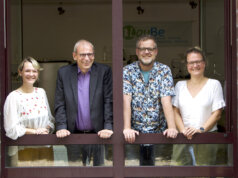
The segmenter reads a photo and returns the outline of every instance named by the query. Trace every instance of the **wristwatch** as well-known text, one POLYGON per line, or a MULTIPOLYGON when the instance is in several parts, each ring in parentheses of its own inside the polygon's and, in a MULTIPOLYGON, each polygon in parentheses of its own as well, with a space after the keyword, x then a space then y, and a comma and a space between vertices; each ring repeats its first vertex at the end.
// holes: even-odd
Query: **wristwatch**
POLYGON ((204 127, 200 127, 201 134, 202 133, 206 132, 205 131, 204 127))

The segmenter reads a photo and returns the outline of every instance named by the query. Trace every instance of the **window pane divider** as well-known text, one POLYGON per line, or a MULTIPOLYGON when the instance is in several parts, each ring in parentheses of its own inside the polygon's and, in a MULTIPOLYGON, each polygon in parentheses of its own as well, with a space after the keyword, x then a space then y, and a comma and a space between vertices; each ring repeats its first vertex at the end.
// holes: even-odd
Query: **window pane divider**
POLYGON ((35 177, 46 178, 69 178, 95 177, 95 176, 99 178, 104 177, 113 177, 113 167, 18 167, 19 168, 5 168, 5 172, 8 178, 31 178, 35 177), (93 172, 92 169, 92 168, 93 168, 93 172))
MULTIPOLYGON (((155 167, 150 166, 142 167, 136 166, 124 167, 124 177, 138 177, 157 176, 155 177, 161 176, 172 177, 183 176, 181 177, 190 176, 204 176, 208 177, 211 176, 224 177, 224 176, 228 177, 232 177, 234 174, 232 166, 153 166, 155 167)), ((6 168, 5 172, 8 176, 8 178, 16 178, 14 177, 23 178, 27 178, 38 177, 45 178, 49 177, 54 178, 62 178, 69 177, 73 178, 90 177, 97 175, 97 177, 113 177, 113 167, 34 167, 30 168, 28 167, 24 168, 23 166, 18 168, 6 168)))
MULTIPOLYGON (((22 137, 17 140, 12 140, 8 138, 6 138, 6 136, 4 141, 6 146, 17 145, 56 145, 79 144, 115 144, 120 143, 124 141, 124 144, 130 144, 126 142, 125 142, 123 136, 122 139, 118 139, 114 136, 113 135, 111 139, 101 139, 96 135, 98 134, 72 134, 69 136, 62 139, 58 138, 57 139, 55 134, 51 134, 53 135, 26 135, 22 137), (37 140, 37 142, 34 141, 37 140)), ((233 134, 231 133, 204 133, 202 134, 196 134, 192 140, 189 140, 186 138, 181 134, 180 133, 176 139, 173 139, 167 138, 162 134, 141 134, 139 135, 134 143, 135 144, 149 143, 154 144, 232 144, 233 142, 233 134)))
POLYGON ((212 176, 221 177, 225 176, 226 177, 230 177, 234 176, 233 167, 229 166, 163 166, 157 167, 159 166, 153 167, 148 167, 150 166, 146 167, 136 167, 126 167, 125 170, 125 177, 142 177, 146 176, 146 177, 150 176, 154 176, 159 177, 159 176, 174 177, 179 177, 177 176, 183 177, 190 176, 195 177, 193 176, 200 177, 204 177, 202 176, 208 177, 212 176))

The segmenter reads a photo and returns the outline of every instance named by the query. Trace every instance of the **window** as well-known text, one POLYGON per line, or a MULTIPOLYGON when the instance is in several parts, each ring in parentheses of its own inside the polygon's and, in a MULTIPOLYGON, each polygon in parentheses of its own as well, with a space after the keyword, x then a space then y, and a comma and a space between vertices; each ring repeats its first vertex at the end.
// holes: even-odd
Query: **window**
MULTIPOLYGON (((237 177, 237 153, 231 149, 237 149, 237 117, 237 93, 236 78, 237 74, 236 63, 236 39, 231 37, 236 36, 235 25, 235 1, 213 0, 188 1, 160 0, 141 1, 131 0, 56 0, 15 0, 7 1, 1 0, 0 9, 0 25, 4 26, 4 17, 6 21, 6 34, 1 27, 0 32, 0 56, 2 61, 1 70, 1 108, 8 92, 20 85, 15 73, 18 62, 26 55, 33 55, 44 62, 55 61, 70 63, 73 44, 79 38, 85 38, 95 42, 96 50, 96 58, 101 62, 112 66, 113 72, 113 88, 114 136, 108 140, 100 140, 95 134, 85 134, 83 138, 78 134, 74 134, 66 139, 56 139, 55 135, 40 136, 32 135, 27 135, 15 141, 9 139, 4 136, 4 129, 2 129, 2 154, 1 177, 35 177, 42 173, 42 177, 113 177, 117 178, 128 177, 172 177, 176 176, 187 177, 195 176, 208 177, 212 176, 221 177, 237 177), (138 167, 138 163, 132 164, 124 158, 129 154, 122 132, 123 128, 122 103, 122 68, 128 61, 134 59, 134 48, 135 42, 127 39, 130 34, 125 32, 131 24, 139 28, 155 27, 153 33, 160 35, 164 32, 159 30, 160 25, 164 28, 179 25, 177 29, 181 31, 190 29, 190 33, 186 33, 183 39, 173 44, 164 41, 161 51, 160 56, 164 63, 168 63, 172 67, 176 65, 187 46, 199 44, 205 49, 210 61, 208 75, 218 79, 225 85, 227 106, 221 124, 221 133, 209 133, 198 135, 191 141, 185 140, 181 134, 174 140, 167 139, 160 134, 141 134, 132 148, 144 143, 155 144, 159 146, 177 144, 218 144, 222 147, 229 147, 234 160, 230 162, 229 157, 225 159, 225 164, 200 167, 187 167, 159 165, 155 167, 138 167), (19 168, 8 167, 6 151, 8 147, 16 146, 27 146, 52 145, 59 148, 67 144, 101 144, 109 146, 107 151, 111 154, 109 166, 88 168, 80 166, 71 167, 59 165, 48 167, 23 167, 19 168), (173 14, 177 16, 178 21, 173 19, 173 14), (4 46, 4 34, 6 38, 6 46, 4 46), (4 16, 4 8, 8 14, 4 16), (176 10, 171 16, 167 15, 176 10), (159 24, 161 18, 164 23, 159 24)), ((175 67, 174 73, 179 80, 185 74, 177 72, 175 67)), ((137 34, 143 32, 138 30, 137 34)), ((57 149, 59 154, 61 150, 57 149)), ((170 32, 176 34, 178 32, 170 32)))

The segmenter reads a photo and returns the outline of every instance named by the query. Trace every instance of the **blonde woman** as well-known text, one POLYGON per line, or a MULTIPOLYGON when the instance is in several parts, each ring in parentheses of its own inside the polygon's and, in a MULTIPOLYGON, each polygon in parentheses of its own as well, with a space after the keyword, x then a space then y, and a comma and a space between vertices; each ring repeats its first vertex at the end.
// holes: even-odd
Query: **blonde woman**
MULTIPOLYGON (((175 95, 177 95, 173 98, 173 102, 175 117, 176 125, 180 133, 182 133, 188 139, 193 139, 194 134, 198 133, 209 132, 217 132, 217 123, 221 116, 222 110, 225 106, 221 84, 218 80, 207 78, 204 74, 206 64, 205 60, 205 56, 202 51, 199 47, 194 47, 187 50, 186 54, 187 70, 190 75, 190 79, 185 81, 180 81, 176 84, 175 89, 175 95)), ((176 161, 178 164, 187 165, 214 165, 216 157, 217 149, 217 145, 198 144, 196 145, 176 145, 174 146, 172 159, 176 161)))
MULTIPOLYGON (((41 70, 39 63, 31 57, 26 57, 21 63, 18 68, 18 73, 22 80, 22 85, 17 89, 11 92, 7 97, 4 106, 4 127, 6 132, 6 136, 14 140, 26 134, 35 134, 39 135, 52 133, 54 130, 54 118, 52 117, 47 98, 45 91, 41 88, 34 87, 34 83, 38 80, 40 70, 41 70)), ((18 147, 10 147, 9 152, 8 152, 10 156, 14 155, 18 156, 19 161, 31 161, 43 159, 48 159, 53 160, 53 152, 52 147, 48 146, 32 147, 27 147, 20 146, 18 147), (43 156, 47 158, 41 158, 40 155, 45 155, 43 156)), ((32 165, 33 162, 29 164, 32 165)))

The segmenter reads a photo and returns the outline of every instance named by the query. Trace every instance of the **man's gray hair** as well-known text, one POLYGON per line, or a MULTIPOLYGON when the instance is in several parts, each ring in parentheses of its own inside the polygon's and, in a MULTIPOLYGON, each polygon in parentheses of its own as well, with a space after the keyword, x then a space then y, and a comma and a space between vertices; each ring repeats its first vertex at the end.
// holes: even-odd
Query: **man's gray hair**
POLYGON ((94 53, 94 49, 95 49, 93 44, 89 41, 87 40, 82 39, 80 40, 79 40, 75 43, 73 51, 75 53, 77 53, 77 49, 80 44, 87 43, 91 45, 94 53))
POLYGON ((155 43, 155 48, 157 48, 157 44, 155 39, 154 36, 150 35, 144 35, 146 36, 142 36, 137 40, 136 44, 136 48, 139 48, 140 42, 144 41, 151 40, 155 43))

